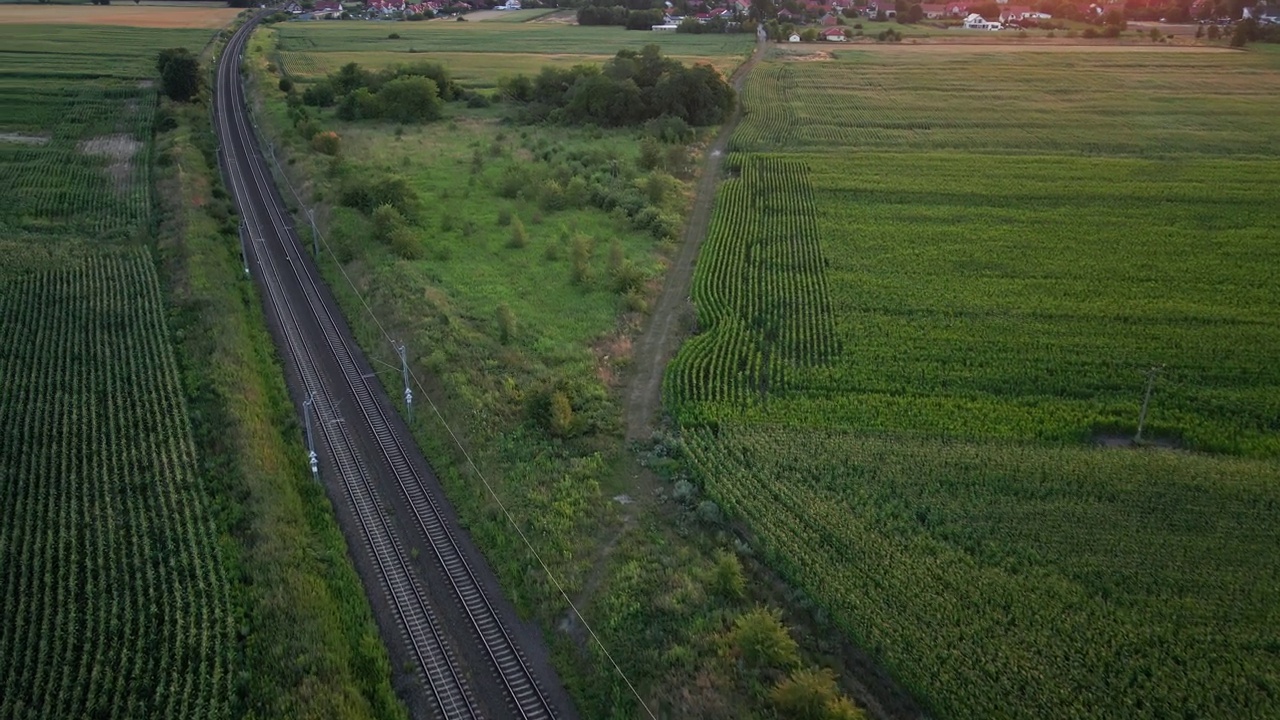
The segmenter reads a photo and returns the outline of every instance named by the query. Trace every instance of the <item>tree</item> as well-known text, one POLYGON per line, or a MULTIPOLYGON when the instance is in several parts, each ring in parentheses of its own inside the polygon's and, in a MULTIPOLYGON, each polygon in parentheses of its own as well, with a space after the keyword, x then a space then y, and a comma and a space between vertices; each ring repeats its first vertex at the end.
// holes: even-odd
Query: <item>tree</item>
POLYGON ((198 59, 185 48, 171 48, 160 51, 157 58, 157 68, 160 74, 162 91, 165 95, 178 102, 188 102, 198 94, 201 83, 201 77, 198 59))
POLYGON ((1207 32, 1207 39, 1212 41, 1220 39, 1220 28, 1216 25, 1209 25, 1207 32))
POLYGON ((750 7, 748 13, 750 18, 759 22, 766 22, 774 18, 777 12, 776 6, 772 0, 750 0, 750 7))
POLYGON ((441 115, 443 103, 440 97, 437 84, 429 78, 420 76, 409 76, 399 78, 386 82, 377 93, 384 117, 399 122, 425 122, 438 119, 441 115))
POLYGON ((907 10, 903 22, 907 24, 914 24, 920 22, 924 17, 924 12, 920 4, 916 3, 911 5, 907 10))

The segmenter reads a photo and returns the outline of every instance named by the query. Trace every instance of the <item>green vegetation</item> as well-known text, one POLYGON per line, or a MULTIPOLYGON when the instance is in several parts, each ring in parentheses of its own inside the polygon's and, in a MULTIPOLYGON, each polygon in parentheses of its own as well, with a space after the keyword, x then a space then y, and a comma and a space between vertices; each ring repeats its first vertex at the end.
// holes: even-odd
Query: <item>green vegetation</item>
POLYGON ((405 716, 388 682, 392 672, 362 587, 348 559, 346 545, 325 492, 308 474, 297 413, 286 394, 282 370, 266 328, 256 292, 243 273, 235 224, 227 222, 229 202, 217 173, 213 136, 205 109, 196 106, 174 109, 175 127, 158 138, 160 205, 159 248, 169 286, 169 299, 199 453, 204 460, 206 481, 214 488, 227 543, 236 549, 237 603, 243 610, 232 710, 235 716, 316 718, 393 718, 405 716))
POLYGON ((707 126, 722 123, 735 107, 735 92, 713 66, 702 64, 686 67, 676 60, 662 57, 658 45, 648 45, 639 52, 622 50, 600 68, 590 65, 579 65, 566 70, 547 66, 534 78, 519 75, 500 83, 499 92, 507 101, 523 105, 519 119, 526 123, 548 121, 616 127, 669 118, 686 125, 707 126))
POLYGON ((172 349, 163 331, 164 310, 154 266, 146 250, 110 252, 3 244, 6 261, 0 285, 0 324, 10 336, 0 347, 0 501, 0 527, 5 528, 0 564, 1 612, 6 621, 0 635, 0 683, 5 689, 0 715, 7 718, 138 717, 171 715, 217 719, 227 715, 231 668, 231 612, 228 581, 192 444, 172 349))
MULTIPOLYGON (((489 560, 519 611, 542 626, 557 667, 583 717, 630 717, 642 712, 612 665, 576 620, 487 493, 490 484, 648 704, 658 714, 716 718, 776 717, 769 691, 795 667, 812 662, 813 638, 790 658, 766 656, 748 670, 739 661, 745 653, 735 620, 774 599, 750 593, 758 566, 750 556, 737 553, 714 505, 686 487, 672 501, 623 444, 616 386, 630 359, 630 342, 666 264, 688 203, 695 143, 707 138, 681 122, 627 129, 502 123, 507 107, 446 103, 442 120, 429 126, 343 121, 333 110, 308 111, 309 126, 298 123, 297 102, 281 91, 271 36, 296 30, 281 26, 255 36, 250 64, 261 103, 260 125, 272 129, 282 167, 307 202, 317 199, 323 269, 375 369, 399 364, 386 337, 404 340, 428 398, 434 402, 477 464, 473 469, 430 409, 416 409, 413 428, 470 533, 489 560), (321 129, 342 137, 337 159, 312 151, 306 133, 321 129), (398 232, 412 252, 401 252, 390 239, 398 232)), ((794 647, 803 636, 787 619, 765 609, 775 642, 794 647)), ((661 445, 646 455, 649 462, 669 469, 673 448, 661 445)), ((599 51, 598 35, 589 31, 569 47, 599 51)), ((509 26, 512 42, 495 38, 495 47, 518 46, 523 26, 509 26)), ((389 392, 400 393, 399 374, 380 373, 389 392)), ((709 38, 693 52, 714 48, 720 38, 709 38)), ((493 87, 499 77, 487 74, 476 81, 493 87)), ((343 53, 348 62, 362 62, 358 53, 343 53)))
POLYGON ((631 32, 615 27, 584 27, 547 23, 404 23, 396 26, 397 39, 389 39, 386 23, 287 23, 275 26, 281 52, 299 51, 315 53, 420 52, 454 52, 488 54, 524 53, 543 54, 596 54, 610 57, 619 49, 640 50, 646 45, 656 43, 665 55, 680 56, 684 55, 701 56, 724 55, 742 58, 749 54, 755 42, 754 36, 731 34, 715 36, 690 36, 671 33, 631 32))
MULTIPOLYGON (((150 251, 133 239, 145 237, 151 218, 147 147, 157 100, 137 82, 154 71, 154 49, 184 41, 190 33, 116 33, 153 53, 142 71, 127 52, 116 67, 93 69, 93 48, 77 45, 78 55, 56 58, 30 28, 0 27, 6 76, 0 87, 0 241, 5 259, 0 274, 0 322, 10 335, 0 347, 0 465, 3 539, 0 560, 4 630, 0 632, 0 716, 22 718, 158 716, 225 717, 233 667, 233 610, 229 577, 194 448, 172 346, 164 330, 165 308, 150 251), (49 76, 34 76, 35 67, 46 67, 49 76)), ((50 33, 67 41, 73 36, 58 27, 50 33)))
MULTIPOLYGON (((835 63, 766 63, 749 81, 743 122, 694 281, 700 333, 685 345, 665 380, 689 458, 708 495, 751 529, 770 561, 942 717, 1269 716, 1280 712, 1280 663, 1275 652, 1280 565, 1280 435, 1280 314, 1269 270, 1280 262, 1280 221, 1273 212, 1279 100, 1251 92, 1256 83, 1280 80, 1277 55, 983 53, 843 53, 835 63), (1150 368, 1158 368, 1145 435, 1186 449, 1100 447, 1134 436, 1150 368), (984 71, 963 77, 946 72, 958 62, 984 71)), ((795 682, 816 692, 821 678, 802 676, 775 687, 774 701, 791 703, 795 682)))
POLYGON ((241 717, 380 718, 404 716, 390 688, 388 662, 323 490, 306 476, 299 433, 252 287, 242 279, 234 214, 218 180, 206 106, 158 102, 157 54, 165 48, 199 51, 211 39, 208 31, 78 27, 0 27, 0 253, 0 323, 15 334, 0 346, 0 608, 0 716, 9 718, 154 717, 241 717))

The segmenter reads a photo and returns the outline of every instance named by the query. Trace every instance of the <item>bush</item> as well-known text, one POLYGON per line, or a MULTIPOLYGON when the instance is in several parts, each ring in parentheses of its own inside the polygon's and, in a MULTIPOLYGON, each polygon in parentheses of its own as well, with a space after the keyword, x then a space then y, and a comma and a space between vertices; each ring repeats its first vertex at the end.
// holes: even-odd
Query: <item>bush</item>
POLYGON ((508 242, 508 246, 515 249, 520 249, 528 246, 528 236, 524 226, 518 217, 512 220, 510 237, 508 242))
POLYGON ((510 307, 505 303, 501 303, 497 309, 497 319, 499 330, 499 339, 502 344, 507 344, 513 339, 517 329, 517 322, 514 314, 510 307))
POLYGON ((739 616, 735 621, 731 637, 745 665, 752 669, 789 669, 797 666, 800 660, 798 645, 782 624, 780 611, 758 607, 739 616))
POLYGON ((388 35, 388 39, 391 40, 397 40, 401 39, 401 36, 397 33, 393 32, 388 35))
POLYGON ((311 142, 312 148, 316 151, 329 156, 335 156, 339 153, 340 147, 340 137, 335 131, 322 131, 313 135, 311 142))
POLYGON ((282 77, 278 83, 278 87, 281 92, 288 93, 292 92, 294 85, 292 80, 287 77, 282 77))

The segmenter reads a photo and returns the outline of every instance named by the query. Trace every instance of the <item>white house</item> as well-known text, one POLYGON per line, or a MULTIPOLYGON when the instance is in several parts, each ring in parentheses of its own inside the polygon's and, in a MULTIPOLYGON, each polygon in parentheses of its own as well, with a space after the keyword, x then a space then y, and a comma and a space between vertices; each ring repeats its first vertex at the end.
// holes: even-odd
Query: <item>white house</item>
POLYGON ((822 30, 819 34, 820 38, 826 41, 841 42, 845 42, 847 38, 843 27, 833 27, 822 30))
POLYGON ((507 0, 507 2, 503 5, 495 7, 496 10, 521 10, 521 0, 507 0))
POLYGON ((792 43, 797 43, 801 41, 800 35, 793 33, 787 40, 792 43))
POLYGON ((963 27, 966 29, 995 31, 1001 29, 1001 23, 989 21, 977 13, 972 13, 964 19, 963 27))
POLYGON ((665 23, 650 26, 652 31, 659 31, 674 32, 678 30, 678 25, 671 23, 665 23))

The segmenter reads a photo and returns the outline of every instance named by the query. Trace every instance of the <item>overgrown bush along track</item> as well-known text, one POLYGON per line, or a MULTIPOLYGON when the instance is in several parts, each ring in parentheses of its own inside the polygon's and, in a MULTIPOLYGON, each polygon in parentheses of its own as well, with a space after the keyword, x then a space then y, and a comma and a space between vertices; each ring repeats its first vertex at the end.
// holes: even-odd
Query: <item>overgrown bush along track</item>
POLYGON ((0 274, 0 324, 7 336, 0 346, 0 615, 0 718, 135 717, 227 718, 231 635, 228 584, 200 484, 174 358, 165 333, 164 311, 152 260, 144 251, 31 253, 28 261, 22 248, 0 243, 8 268, 0 274))

